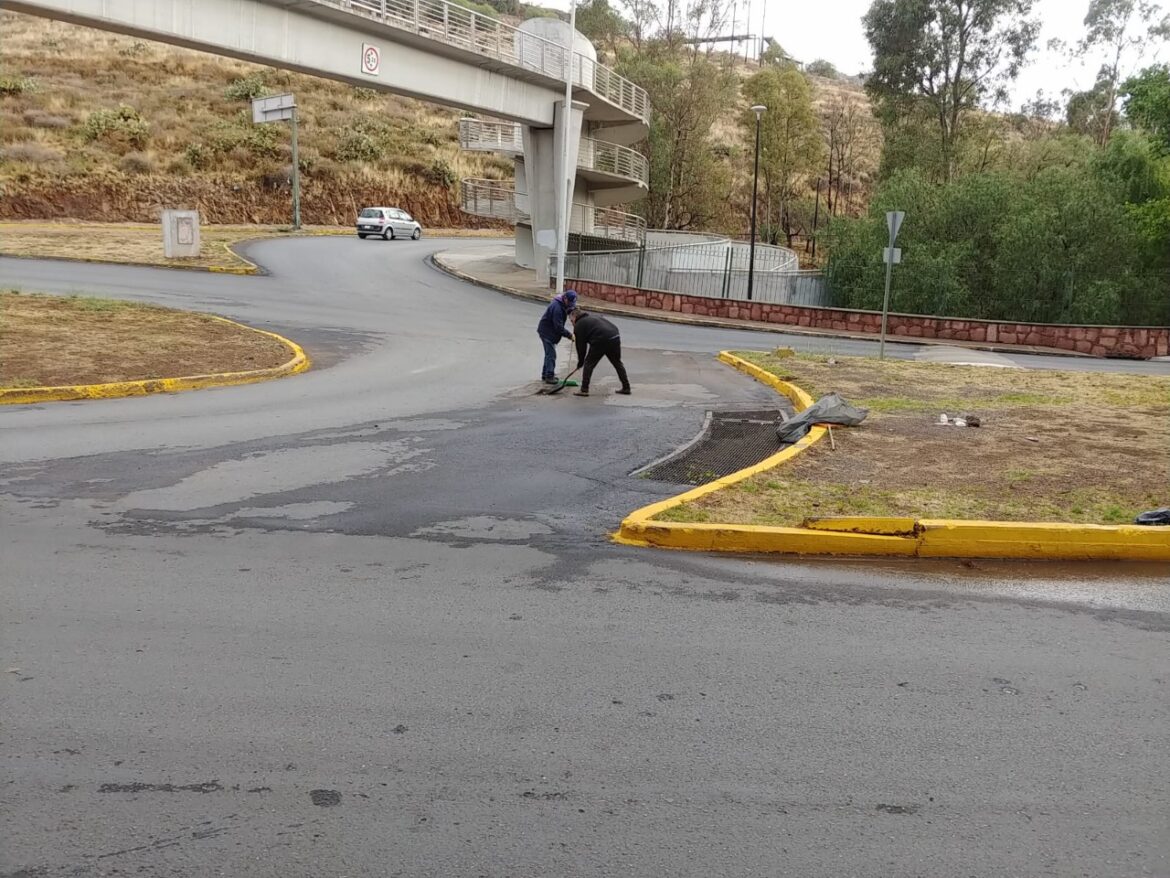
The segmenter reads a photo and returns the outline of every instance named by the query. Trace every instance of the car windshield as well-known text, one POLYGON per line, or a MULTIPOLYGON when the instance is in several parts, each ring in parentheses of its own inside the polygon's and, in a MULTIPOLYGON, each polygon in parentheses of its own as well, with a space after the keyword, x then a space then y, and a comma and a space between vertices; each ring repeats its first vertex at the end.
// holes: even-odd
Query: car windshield
POLYGON ((366 208, 361 211, 360 218, 377 218, 381 216, 380 210, 373 208, 366 208))

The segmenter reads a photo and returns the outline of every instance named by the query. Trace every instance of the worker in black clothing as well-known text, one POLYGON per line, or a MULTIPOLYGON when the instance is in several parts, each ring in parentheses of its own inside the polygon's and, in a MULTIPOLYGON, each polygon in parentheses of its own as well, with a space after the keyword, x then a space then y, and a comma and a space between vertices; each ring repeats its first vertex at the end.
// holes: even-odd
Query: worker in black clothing
POLYGON ((629 395, 631 390, 627 374, 621 360, 621 350, 619 330, 614 324, 603 317, 585 312, 579 309, 571 313, 578 358, 578 368, 584 367, 582 382, 576 396, 589 396, 589 386, 593 371, 602 358, 608 358, 614 368, 621 383, 621 388, 616 392, 623 395, 629 395))

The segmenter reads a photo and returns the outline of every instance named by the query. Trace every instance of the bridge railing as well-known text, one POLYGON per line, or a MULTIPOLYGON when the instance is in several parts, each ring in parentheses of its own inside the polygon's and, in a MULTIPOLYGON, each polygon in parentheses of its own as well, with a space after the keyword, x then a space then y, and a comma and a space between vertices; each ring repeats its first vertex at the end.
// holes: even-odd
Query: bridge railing
POLYGON ((571 72, 574 84, 648 123, 650 108, 646 91, 610 69, 579 53, 567 51, 564 45, 519 29, 444 0, 313 0, 327 5, 366 16, 398 28, 454 46, 486 55, 516 66, 562 80, 571 72))
MULTIPOLYGON (((578 167, 625 178, 649 186, 649 168, 647 159, 639 152, 631 148, 582 136, 578 152, 578 167)), ((523 153, 522 126, 518 123, 463 118, 459 120, 458 133, 461 148, 476 151, 488 151, 515 154, 523 153)))
POLYGON ((511 153, 523 153, 522 126, 518 123, 494 121, 487 121, 471 118, 460 118, 458 128, 458 135, 461 148, 469 150, 511 153))
MULTIPOLYGON (((604 240, 627 242, 638 246, 645 240, 646 224, 642 217, 623 211, 576 202, 571 206, 569 228, 570 234, 604 240)), ((526 213, 517 208, 514 184, 504 181, 468 178, 461 181, 461 209, 468 214, 517 222, 526 222, 529 218, 526 213)))

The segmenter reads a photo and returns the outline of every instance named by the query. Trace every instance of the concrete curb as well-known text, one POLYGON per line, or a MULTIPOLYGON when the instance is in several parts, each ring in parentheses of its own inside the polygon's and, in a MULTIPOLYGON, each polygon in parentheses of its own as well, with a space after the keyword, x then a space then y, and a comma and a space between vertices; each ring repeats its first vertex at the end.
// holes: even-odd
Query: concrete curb
MULTIPOLYGON (((76 262, 91 264, 114 265, 184 271, 190 271, 242 275, 261 275, 266 273, 261 267, 231 250, 234 257, 246 263, 244 266, 212 266, 178 265, 137 261, 92 258, 88 257, 50 256, 23 254, 16 254, 0 252, 0 257, 15 259, 76 262)), ((249 239, 237 243, 247 243, 256 239, 249 239)), ((230 249, 230 245, 224 243, 224 247, 230 249)))
MULTIPOLYGON (((694 317, 664 311, 640 312, 622 306, 590 299, 589 308, 592 312, 685 325, 824 339, 877 342, 877 335, 817 330, 783 324, 739 322, 717 318, 694 317)), ((1057 349, 985 344, 904 336, 889 336, 887 341, 892 344, 902 344, 926 347, 943 346, 1006 354, 1029 354, 1088 359, 1096 359, 1080 352, 1057 349)), ((486 281, 455 268, 442 259, 445 251, 437 251, 430 256, 436 268, 458 279, 520 299, 547 303, 552 295, 529 292, 486 281)))
POLYGON ((46 402, 91 399, 107 399, 254 383, 300 373, 308 369, 312 363, 300 346, 283 336, 213 315, 206 315, 213 319, 276 339, 289 348, 293 355, 290 360, 279 366, 264 369, 167 378, 156 378, 99 384, 20 388, 0 388, 0 405, 36 404, 46 402))
MULTIPOLYGON (((1066 523, 923 519, 899 517, 845 517, 805 519, 801 527, 785 527, 652 521, 656 515, 772 468, 795 456, 824 436, 825 428, 816 426, 803 440, 755 465, 711 483, 636 510, 626 518, 612 538, 621 544, 702 551, 865 556, 1002 559, 1170 561, 1170 528, 1070 524, 1066 523)), ((813 402, 806 392, 725 351, 718 358, 790 397, 799 412, 813 402)))

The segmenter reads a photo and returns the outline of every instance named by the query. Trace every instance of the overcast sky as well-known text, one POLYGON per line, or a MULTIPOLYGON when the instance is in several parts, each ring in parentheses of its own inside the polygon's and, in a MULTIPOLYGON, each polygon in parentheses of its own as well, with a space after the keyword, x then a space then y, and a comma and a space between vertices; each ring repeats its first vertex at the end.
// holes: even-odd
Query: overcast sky
MULTIPOLYGON (((736 33, 744 32, 743 18, 747 12, 749 32, 758 36, 763 22, 764 35, 774 38, 796 59, 805 63, 820 58, 828 60, 844 73, 855 74, 872 68, 872 57, 860 21, 873 0, 737 0, 736 33)), ((1034 0, 1034 14, 1041 22, 1041 30, 1031 62, 1023 71, 1012 89, 1009 109, 1015 110, 1042 89, 1049 98, 1058 98, 1063 89, 1084 90, 1092 86, 1104 56, 1071 60, 1064 54, 1048 50, 1047 44, 1054 37, 1073 45, 1083 34, 1083 19, 1090 0, 1034 0)), ((1170 61, 1170 48, 1164 43, 1142 59, 1141 66, 1170 61)), ((543 5, 567 11, 569 0, 540 0, 543 5)), ((1162 8, 1170 8, 1170 0, 1161 0, 1162 8)), ((746 47, 740 45, 737 50, 742 53, 746 47)))
MULTIPOLYGON (((740 0, 740 16, 746 2, 751 5, 750 31, 758 34, 762 15, 765 27, 764 35, 774 37, 793 57, 805 62, 824 57, 845 73, 854 74, 870 68, 873 62, 860 20, 870 5, 872 0, 740 0)), ((1035 0, 1034 13, 1041 21, 1041 30, 1032 62, 1022 73, 1013 90, 1012 110, 1042 89, 1051 97, 1058 96, 1063 88, 1081 90, 1091 87, 1102 59, 1098 57, 1075 62, 1046 48, 1049 39, 1058 38, 1072 44, 1082 35, 1084 15, 1090 0, 1035 0)), ((1160 53, 1152 53, 1143 63, 1163 60, 1170 55, 1163 44, 1160 53)))

